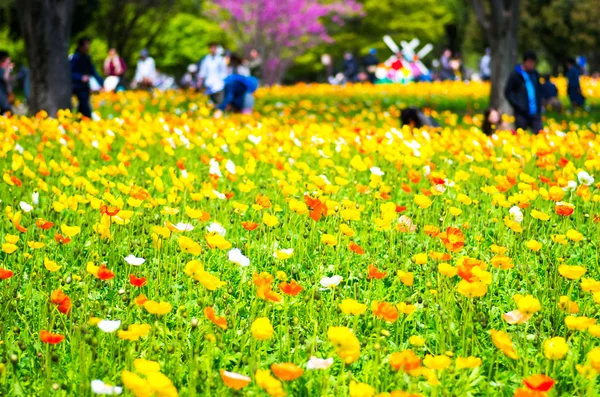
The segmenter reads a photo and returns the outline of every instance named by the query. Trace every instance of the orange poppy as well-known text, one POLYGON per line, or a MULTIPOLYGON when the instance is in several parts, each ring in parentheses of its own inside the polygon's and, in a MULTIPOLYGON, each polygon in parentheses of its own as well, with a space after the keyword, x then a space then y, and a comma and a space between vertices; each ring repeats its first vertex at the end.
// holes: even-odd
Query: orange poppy
POLYGON ((387 274, 387 272, 382 272, 377 269, 377 267, 372 264, 371 264, 369 265, 368 266, 368 272, 367 279, 371 279, 375 278, 376 279, 380 279, 384 278, 387 274))
POLYGON ((250 384, 252 379, 249 377, 238 373, 221 370, 220 371, 221 378, 225 385, 235 390, 239 390, 245 387, 250 384))
POLYGON ((464 246, 464 242, 465 238, 464 235, 460 229, 453 227, 448 227, 445 232, 440 234, 439 236, 442 242, 447 249, 452 252, 457 252, 461 250, 464 246))
POLYGON ((394 353, 390 356, 389 363, 393 370, 398 371, 403 370, 401 371, 407 372, 419 368, 421 364, 421 358, 416 355, 412 350, 408 349, 401 352, 394 353))
POLYGON ((326 215, 327 211, 326 205, 318 199, 314 199, 307 195, 305 195, 304 198, 305 203, 311 210, 309 214, 310 218, 317 222, 319 221, 322 215, 326 215))
POLYGON ((134 301, 138 306, 142 306, 148 299, 145 294, 141 294, 137 296, 134 301))
POLYGON ((273 276, 270 274, 266 272, 261 272, 263 273, 254 273, 252 277, 254 284, 258 286, 266 285, 270 284, 273 280, 273 276))
POLYGON ((398 213, 399 213, 403 212, 407 210, 407 207, 405 206, 403 206, 396 204, 395 212, 398 213))
POLYGON ((277 303, 281 302, 284 299, 281 295, 276 292, 272 290, 272 288, 270 284, 266 284, 264 285, 260 285, 257 291, 257 296, 262 299, 270 301, 277 303))
POLYGON ((10 270, 4 268, 0 268, 0 279, 2 279, 2 280, 11 278, 13 276, 13 272, 10 270))
POLYGON ((569 162, 569 160, 563 157, 561 157, 558 162, 557 165, 562 168, 566 167, 566 166, 569 162))
POLYGON ((179 168, 181 170, 185 170, 185 166, 184 159, 181 159, 181 158, 177 160, 176 163, 177 168, 179 168))
POLYGON ((410 171, 409 169, 407 176, 408 178, 411 182, 416 184, 420 182, 421 178, 421 176, 419 172, 411 169, 410 171))
POLYGON ((101 214, 105 214, 111 217, 116 215, 119 213, 120 209, 114 206, 108 206, 103 204, 103 205, 100 206, 100 210, 101 214))
POLYGON ((28 229, 21 225, 19 219, 14 219, 12 222, 15 227, 18 231, 22 233, 26 233, 28 229))
POLYGON ((211 307, 207 307, 204 309, 204 313, 207 318, 221 329, 226 330, 228 327, 227 321, 225 317, 220 317, 216 316, 215 310, 211 307))
POLYGON ((566 203, 563 203, 556 205, 554 209, 557 214, 563 216, 570 216, 574 211, 574 207, 572 204, 566 203))
POLYGON ((51 293, 51 303, 58 305, 58 310, 64 314, 68 314, 70 310, 71 306, 71 301, 69 297, 63 292, 59 288, 51 293))
POLYGON ((461 262, 457 264, 457 274, 467 282, 471 282, 476 281, 476 277, 473 275, 472 271, 474 267, 478 267, 483 270, 484 266, 484 262, 480 260, 472 258, 466 257, 461 262))
POLYGON ((349 249, 353 252, 359 255, 363 255, 365 252, 359 245, 354 242, 350 242, 349 245, 349 249))
POLYGON ((225 195, 226 199, 232 199, 234 197, 235 193, 233 192, 226 192, 225 195))
POLYGON ((147 284, 147 279, 144 277, 138 277, 130 273, 129 278, 131 285, 132 285, 136 287, 142 287, 147 284))
POLYGON ((282 282, 279 284, 279 288, 283 293, 287 295, 294 296, 298 295, 303 289, 303 287, 298 284, 295 280, 291 280, 291 282, 290 283, 286 282, 282 282))
POLYGON ((16 186, 21 187, 22 185, 22 181, 18 178, 15 176, 11 176, 11 180, 16 186))
POLYGON ((541 374, 532 375, 524 379, 523 382, 528 389, 539 392, 546 392, 550 390, 553 386, 555 384, 555 380, 545 375, 541 374))
POLYGON ((380 302, 374 301, 372 304, 372 310, 374 315, 388 322, 394 322, 398 319, 399 315, 397 310, 394 305, 387 302, 380 302))
POLYGON ((269 198, 269 197, 266 196, 261 194, 258 194, 255 201, 257 202, 255 203, 265 208, 270 208, 271 206, 271 202, 269 198))
POLYGON ((54 237, 57 242, 61 244, 67 244, 72 240, 68 237, 66 237, 59 233, 56 233, 54 237))
POLYGON ((275 376, 281 380, 286 381, 292 381, 300 377, 305 371, 293 363, 283 363, 279 364, 275 363, 271 365, 271 369, 275 376))
POLYGON ((36 225, 40 228, 44 230, 47 230, 53 227, 54 225, 54 223, 48 221, 42 218, 40 218, 36 220, 36 225))
POLYGON ((255 230, 259 225, 258 223, 250 221, 245 221, 247 222, 242 222, 242 225, 246 230, 251 231, 255 230))
POLYGON ((40 333, 40 338, 42 342, 50 344, 57 344, 64 340, 64 336, 59 334, 54 334, 49 332, 45 330, 41 330, 40 333))
POLYGON ((440 230, 439 228, 432 225, 428 225, 424 226, 423 230, 425 234, 431 237, 436 237, 440 234, 440 230))
POLYGON ((108 280, 114 278, 115 274, 113 272, 106 268, 106 265, 102 264, 103 265, 100 265, 98 270, 97 277, 102 280, 108 280))
POLYGON ((129 196, 137 200, 143 200, 149 197, 149 194, 144 188, 136 186, 134 186, 130 189, 129 196))
POLYGON ((447 261, 451 259, 452 258, 450 254, 446 253, 438 252, 431 252, 429 256, 434 260, 447 261))

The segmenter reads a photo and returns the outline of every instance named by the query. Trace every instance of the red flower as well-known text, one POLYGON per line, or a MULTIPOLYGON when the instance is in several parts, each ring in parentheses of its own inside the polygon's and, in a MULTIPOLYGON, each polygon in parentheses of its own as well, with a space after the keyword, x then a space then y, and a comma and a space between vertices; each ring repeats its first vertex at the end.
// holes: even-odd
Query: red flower
POLYGON ((176 166, 181 170, 185 170, 185 166, 184 161, 183 159, 178 159, 176 162, 176 166))
POLYGON ((377 269, 377 267, 372 264, 371 263, 368 267, 368 274, 367 278, 370 279, 380 279, 384 278, 387 274, 387 272, 382 272, 377 269))
POLYGON ((101 214, 105 214, 111 217, 116 215, 119 213, 120 209, 114 206, 108 206, 103 204, 103 205, 100 206, 100 210, 101 214))
POLYGON ((366 252, 359 246, 359 245, 354 242, 350 242, 349 247, 350 250, 357 254, 362 255, 366 252))
POLYGON ((13 276, 13 272, 10 270, 4 268, 0 268, 0 279, 4 280, 5 279, 11 278, 13 276))
POLYGON ((58 305, 58 310, 64 314, 68 314, 70 310, 71 306, 71 301, 69 297, 63 292, 59 289, 52 291, 51 298, 51 303, 58 305))
POLYGON ((563 157, 561 157, 558 162, 558 166, 562 168, 564 168, 569 162, 569 160, 563 157))
POLYGON ((18 178, 15 176, 11 176, 11 181, 16 185, 19 187, 23 186, 22 185, 22 181, 18 178))
POLYGON ((101 279, 102 280, 108 280, 114 278, 115 274, 113 272, 106 268, 106 265, 102 264, 99 268, 98 270, 97 277, 101 279))
POLYGON ((554 209, 557 214, 563 216, 570 216, 574 211, 574 206, 570 204, 566 203, 558 205, 556 205, 554 209))
POLYGON ((251 231, 255 230, 259 225, 258 223, 250 221, 246 221, 248 222, 242 222, 242 225, 246 230, 251 231))
POLYGON ((53 227, 54 225, 54 223, 48 221, 42 218, 40 218, 36 220, 36 225, 40 228, 44 230, 47 230, 53 227))
POLYGON ((139 277, 139 278, 132 274, 131 275, 130 273, 129 278, 131 285, 138 287, 142 287, 147 284, 147 279, 144 277, 139 277))
POLYGON ((401 206, 396 204, 396 208, 395 211, 396 213, 400 213, 406 211, 407 209, 407 207, 405 206, 401 206))
POLYGON ((45 330, 41 330, 40 333, 40 338, 42 342, 50 344, 57 344, 64 340, 64 336, 59 334, 54 334, 49 332, 45 330))
POLYGON ((305 203, 311 210, 309 215, 315 222, 319 221, 322 215, 326 215, 327 211, 326 205, 318 199, 314 199, 307 195, 305 195, 304 198, 305 203))
POLYGON ((524 379, 523 382, 528 389, 535 391, 542 392, 546 392, 550 390, 553 386, 555 384, 555 380, 545 375, 541 374, 532 375, 524 379))
POLYGON ((68 237, 66 237, 59 233, 56 233, 55 236, 55 241, 59 242, 57 243, 66 244, 68 243, 72 240, 68 237))
POLYGON ((286 282, 282 282, 279 284, 279 288, 283 293, 287 295, 294 296, 298 295, 303 289, 303 287, 298 284, 295 280, 291 280, 290 284, 286 282))

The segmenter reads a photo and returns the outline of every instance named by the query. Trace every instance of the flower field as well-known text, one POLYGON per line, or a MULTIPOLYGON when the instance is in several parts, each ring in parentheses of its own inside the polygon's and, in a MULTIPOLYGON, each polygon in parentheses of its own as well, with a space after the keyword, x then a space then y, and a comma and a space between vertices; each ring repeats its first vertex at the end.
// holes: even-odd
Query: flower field
MULTIPOLYGON (((600 182, 599 119, 585 112, 547 117, 546 132, 536 136, 506 131, 489 139, 478 130, 487 85, 454 83, 407 86, 412 88, 302 86, 259 90, 255 117, 235 116, 213 121, 201 95, 178 92, 105 94, 94 99, 102 120, 81 122, 66 111, 53 120, 44 116, 1 119, 0 146, 1 187, 0 270, 0 396, 78 396, 122 394, 128 396, 352 396, 600 396, 600 257, 600 182), (398 127, 398 111, 412 98, 425 99, 444 126, 438 130, 413 130, 398 127), (467 110, 461 114, 445 110, 452 101, 467 110)), ((583 83, 591 103, 598 104, 600 89, 591 80, 583 83)))

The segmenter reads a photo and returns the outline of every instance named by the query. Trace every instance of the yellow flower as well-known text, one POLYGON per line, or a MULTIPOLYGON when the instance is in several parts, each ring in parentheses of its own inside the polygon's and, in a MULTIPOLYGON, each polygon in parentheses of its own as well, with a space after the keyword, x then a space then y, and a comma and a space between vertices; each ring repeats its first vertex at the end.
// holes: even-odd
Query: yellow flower
POLYGON ((182 251, 189 253, 193 255, 198 255, 200 254, 202 250, 201 249, 200 244, 194 241, 190 238, 185 236, 180 236, 178 240, 178 244, 182 251))
POLYGON ((360 353, 360 343, 356 337, 348 327, 335 327, 333 326, 328 328, 328 336, 329 340, 334 346, 338 355, 346 364, 350 364, 358 360, 360 353))
POLYGON ((64 235, 68 237, 73 237, 81 232, 81 228, 77 226, 69 226, 65 224, 61 225, 61 230, 64 235))
POLYGON ((560 244, 565 245, 567 244, 566 235, 559 234, 557 235, 551 235, 551 239, 556 243, 560 244))
POLYGON ((263 223, 268 226, 271 227, 273 227, 279 224, 279 221, 277 217, 273 215, 266 213, 264 213, 263 218, 263 223))
POLYGON ((590 334, 596 337, 600 338, 600 325, 591 325, 590 327, 589 325, 588 331, 590 334))
POLYGON ((4 252, 8 254, 11 254, 17 250, 18 248, 15 244, 9 243, 3 243, 2 246, 3 253, 4 252))
POLYGON ((536 219, 543 221, 546 221, 550 219, 550 215, 544 213, 533 209, 531 212, 531 216, 536 219))
POLYGON ((276 258, 281 260, 285 260, 290 258, 293 255, 294 251, 292 248, 287 248, 289 249, 280 249, 275 251, 273 255, 276 258))
POLYGON ((582 240, 583 238, 583 234, 573 229, 569 229, 566 234, 567 238, 575 242, 578 242, 582 240))
POLYGON ((143 303, 143 305, 147 312, 151 314, 162 315, 169 313, 172 309, 172 305, 167 302, 157 302, 149 300, 143 303))
POLYGON ((19 236, 15 235, 7 234, 4 238, 6 242, 12 244, 16 244, 19 240, 19 236))
POLYGON ((118 337, 122 339, 127 340, 134 341, 139 340, 140 337, 147 336, 151 328, 150 324, 130 324, 127 330, 118 330, 118 337))
POLYGON ((491 329, 491 333, 493 341, 496 347, 500 350, 508 357, 514 360, 516 360, 518 357, 514 349, 512 341, 508 335, 503 331, 492 330, 491 329))
POLYGON ((273 377, 268 370, 257 370, 255 374, 255 379, 259 387, 265 390, 270 396, 275 397, 281 397, 285 396, 285 394, 281 381, 273 377))
POLYGON ((258 340, 266 340, 270 338, 273 334, 274 330, 269 319, 265 317, 262 317, 255 319, 251 326, 251 331, 254 338, 258 340))
POLYGON ((597 347, 588 352, 587 356, 591 366, 593 367, 596 372, 600 373, 600 347, 597 347))
POLYGON ((44 260, 44 266, 47 270, 51 272, 55 272, 62 268, 55 262, 45 257, 44 260))
POLYGON ((402 302, 396 305, 399 311, 400 312, 406 315, 410 315, 411 314, 416 310, 416 306, 411 304, 407 304, 404 302, 402 302))
POLYGON ((422 265, 427 263, 427 254, 425 253, 417 253, 419 254, 415 254, 412 258, 412 261, 416 264, 422 265))
POLYGON ((583 291, 588 292, 597 293, 595 292, 600 292, 600 282, 593 279, 583 278, 581 281, 580 285, 583 291))
POLYGON ((567 353, 569 351, 569 347, 566 341, 563 337, 554 337, 550 339, 547 339, 544 343, 544 354, 547 359, 552 360, 559 360, 563 358, 567 353))
POLYGON ((586 270, 584 267, 576 265, 576 266, 565 265, 561 265, 557 267, 560 275, 570 280, 577 280, 583 276, 586 272, 586 270))
POLYGON ((447 263, 440 263, 438 266, 438 272, 443 275, 447 277, 454 277, 457 273, 457 268, 447 263))
POLYGON ((425 343, 425 339, 422 337, 420 336, 414 335, 409 338, 409 343, 413 346, 423 346, 425 343))
POLYGON ((574 316, 566 316, 565 319, 565 324, 568 329, 574 330, 578 330, 580 331, 585 330, 592 325, 596 324, 596 320, 594 319, 582 316, 578 317, 574 316))
POLYGON ((121 378, 124 386, 129 390, 137 397, 151 397, 153 394, 153 390, 147 381, 136 374, 129 371, 125 370, 121 372, 121 378))
POLYGON ((27 245, 32 249, 40 249, 46 246, 45 245, 43 242, 29 241, 28 241, 27 245))
POLYGON ((160 364, 157 362, 144 359, 135 359, 133 363, 134 366, 137 371, 141 373, 146 375, 155 373, 156 372, 160 372, 160 364))
POLYGON ((487 292, 487 285, 482 282, 474 282, 470 283, 465 280, 461 280, 458 284, 456 288, 458 293, 464 296, 471 298, 484 296, 487 292))
POLYGON ((421 208, 425 209, 431 206, 432 202, 427 196, 419 194, 417 194, 414 199, 414 202, 421 208))
POLYGON ((539 300, 530 295, 525 296, 517 300, 517 306, 520 312, 524 314, 529 315, 533 314, 537 312, 541 309, 541 305, 539 300))
POLYGON ((542 248, 542 244, 539 242, 535 240, 529 240, 526 244, 527 248, 535 252, 537 252, 542 248))
POLYGON ((408 286, 412 286, 414 283, 414 276, 412 272, 408 272, 400 270, 396 273, 398 277, 404 285, 408 286))
POLYGON ((349 392, 350 397, 373 397, 376 392, 375 388, 365 383, 358 383, 354 381, 350 381, 349 392))
POLYGON ((345 224, 341 224, 340 226, 340 230, 345 236, 350 237, 354 236, 355 234, 355 233, 349 226, 345 224))
MULTIPOLYGON (((566 312, 570 314, 574 314, 579 313, 580 309, 577 303, 571 300, 569 297, 565 296, 561 296, 559 300, 559 304, 558 305, 561 310, 566 312)), ((596 300, 596 298, 594 293, 594 300, 596 300)))
POLYGON ((359 155, 355 155, 352 159, 350 163, 350 166, 357 170, 361 172, 367 170, 368 166, 367 165, 364 161, 359 155))
POLYGON ((339 307, 344 314, 360 315, 366 311, 368 305, 360 303, 353 299, 344 299, 339 307))
POLYGON ((435 370, 443 370, 449 367, 451 363, 451 359, 446 355, 434 356, 427 354, 423 361, 424 364, 427 368, 435 370))
POLYGON ((455 364, 457 369, 463 369, 480 367, 482 365, 482 361, 481 358, 470 356, 465 358, 461 357, 457 357, 456 360, 455 364))
POLYGON ((302 215, 308 213, 309 210, 307 206, 304 202, 295 199, 291 199, 289 203, 290 208, 292 212, 302 215))
POLYGON ((224 250, 228 249, 232 247, 232 244, 221 235, 215 232, 205 235, 205 237, 206 241, 210 248, 217 248, 223 250, 224 250))
POLYGON ((330 246, 334 246, 337 244, 337 240, 336 239, 333 235, 328 234, 325 234, 321 235, 321 243, 330 246))
POLYGON ((449 209, 449 212, 454 216, 460 216, 458 215, 462 214, 462 210, 456 207, 451 206, 449 209))

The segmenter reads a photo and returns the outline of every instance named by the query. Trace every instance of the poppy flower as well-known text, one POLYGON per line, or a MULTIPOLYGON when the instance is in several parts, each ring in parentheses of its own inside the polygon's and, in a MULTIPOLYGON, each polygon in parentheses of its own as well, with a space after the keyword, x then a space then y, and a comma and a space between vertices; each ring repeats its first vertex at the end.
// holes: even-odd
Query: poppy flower
POLYGON ((52 344, 57 344, 64 340, 64 336, 59 334, 54 334, 49 332, 45 330, 41 330, 40 333, 40 340, 45 343, 52 344))
POLYGON ((260 205, 263 208, 270 208, 272 204, 271 205, 271 200, 267 196, 260 194, 258 194, 255 200, 256 204, 260 205))
POLYGON ((298 284, 295 280, 291 280, 289 283, 284 281, 279 284, 279 288, 283 293, 287 295, 294 296, 298 295, 303 289, 303 287, 298 284))
POLYGON ((354 242, 350 242, 349 245, 349 249, 353 252, 359 255, 363 255, 365 252, 358 244, 354 242))
POLYGON ((11 278, 13 276, 13 272, 10 270, 4 268, 0 268, 0 279, 3 280, 11 278))
POLYGON ((61 244, 67 244, 72 240, 68 237, 66 237, 59 233, 56 233, 54 237, 56 242, 60 243, 61 244))
POLYGON ((55 224, 42 218, 40 218, 36 220, 36 225, 40 228, 44 230, 47 230, 53 227, 54 225, 55 224))
POLYGON ((460 229, 453 227, 448 227, 445 232, 440 234, 439 236, 442 242, 446 248, 451 252, 456 252, 460 251, 464 247, 464 243, 465 239, 464 235, 460 229))
POLYGON ((407 210, 407 207, 405 206, 398 205, 396 204, 395 212, 397 213, 401 213, 407 210))
POLYGON ((111 217, 115 216, 119 213, 120 209, 117 207, 113 206, 101 205, 100 208, 100 213, 104 215, 107 215, 111 217))
POLYGON ((249 221, 245 221, 247 222, 242 222, 242 224, 243 228, 249 231, 252 231, 258 228, 259 224, 255 222, 249 221))
POLYGON ((205 307, 204 312, 205 316, 212 322, 220 328, 224 330, 227 330, 228 326, 227 321, 225 317, 220 317, 216 316, 215 310, 211 307, 205 307))
POLYGON ((539 392, 546 392, 550 390, 555 384, 555 380, 545 375, 541 374, 532 375, 524 379, 523 382, 528 389, 539 392))
POLYGON ((384 278, 387 274, 387 272, 382 272, 377 269, 377 267, 372 264, 368 265, 368 270, 367 279, 380 279, 384 278))
POLYGON ((59 311, 64 314, 68 314, 71 308, 71 301, 69 297, 65 293, 58 288, 51 293, 51 302, 58 306, 59 311))
POLYGON ((398 318, 399 314, 397 309, 391 304, 387 302, 382 302, 374 301, 372 304, 372 310, 374 315, 386 321, 391 323, 395 322, 398 318))
POLYGON ((97 277, 102 280, 108 280, 114 278, 115 274, 105 267, 107 266, 103 264, 99 266, 98 270, 97 277))
POLYGON ((220 370, 220 375, 223 382, 226 386, 232 389, 236 390, 240 390, 250 384, 252 380, 250 377, 238 373, 220 370))
POLYGON ((148 299, 145 294, 141 294, 137 296, 134 301, 138 306, 140 306, 144 305, 145 302, 149 300, 148 299))
POLYGON ((314 198, 314 199, 307 195, 305 195, 304 198, 305 203, 310 209, 309 217, 316 222, 320 221, 321 216, 327 214, 327 206, 322 202, 318 199, 314 198))
POLYGON ((421 358, 416 355, 411 349, 398 352, 392 354, 389 359, 389 363, 393 370, 398 371, 402 371, 407 372, 419 368, 421 364, 421 358))
POLYGON ((129 275, 130 284, 136 287, 143 287, 145 284, 146 286, 147 281, 146 277, 139 277, 139 278, 132 274, 129 275))
POLYGON ((574 213, 574 208, 575 208, 572 204, 564 202, 557 202, 556 206, 554 207, 555 211, 558 215, 565 216, 569 216, 574 213))
POLYGON ((292 363, 283 363, 279 364, 275 363, 270 367, 275 376, 281 380, 286 381, 291 381, 296 379, 300 377, 304 372, 304 370, 292 363))
POLYGON ((283 301, 283 297, 279 294, 277 292, 273 291, 271 286, 270 284, 266 284, 264 285, 260 285, 257 290, 257 296, 262 299, 270 301, 277 303, 279 303, 283 301))

